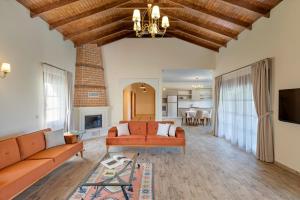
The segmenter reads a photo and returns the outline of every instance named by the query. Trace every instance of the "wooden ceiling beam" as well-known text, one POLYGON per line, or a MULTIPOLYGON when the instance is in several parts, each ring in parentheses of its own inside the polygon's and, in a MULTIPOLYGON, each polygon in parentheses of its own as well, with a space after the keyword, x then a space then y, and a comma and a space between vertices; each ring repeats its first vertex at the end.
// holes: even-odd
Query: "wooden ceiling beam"
POLYGON ((199 32, 193 31, 189 29, 183 27, 180 23, 176 23, 174 27, 173 26, 167 30, 167 32, 170 31, 175 31, 177 30, 188 33, 189 34, 199 38, 205 40, 209 42, 211 42, 224 47, 227 47, 227 42, 224 41, 224 42, 221 41, 207 35, 208 34, 203 34, 199 32))
POLYGON ((96 24, 86 28, 69 34, 64 36, 64 40, 72 39, 73 38, 82 34, 87 33, 93 31, 97 29, 104 28, 107 26, 110 26, 117 23, 125 21, 127 18, 129 21, 129 17, 131 20, 131 16, 125 15, 121 15, 123 16, 119 16, 116 18, 111 18, 107 20, 106 20, 102 23, 96 24))
POLYGON ((44 13, 61 7, 68 5, 75 2, 80 1, 78 0, 60 0, 53 3, 50 3, 42 7, 31 10, 30 9, 30 14, 32 18, 39 16, 44 13))
POLYGON ((252 28, 252 24, 238 19, 228 15, 212 10, 206 8, 202 6, 197 6, 192 3, 185 0, 170 0, 170 1, 183 6, 190 9, 194 10, 194 11, 203 13, 220 19, 240 26, 251 30, 252 28))
POLYGON ((193 39, 191 38, 195 38, 193 36, 185 33, 181 33, 180 31, 176 31, 172 32, 169 32, 170 35, 172 35, 177 38, 193 44, 209 49, 213 51, 219 52, 219 48, 217 47, 212 46, 198 40, 193 39))
POLYGON ((269 17, 270 17, 270 9, 262 8, 263 7, 258 7, 250 3, 248 2, 250 1, 240 0, 221 0, 223 1, 233 5, 236 6, 243 8, 256 13, 262 16, 269 17))
POLYGON ((120 0, 118 1, 110 2, 110 3, 103 5, 99 7, 95 8, 91 10, 86 11, 74 16, 69 17, 65 19, 60 20, 50 24, 50 30, 60 27, 75 21, 83 18, 88 17, 95 14, 115 8, 121 5, 130 1, 131 0, 120 0))
POLYGON ((115 25, 115 26, 105 30, 101 31, 101 33, 92 35, 93 36, 88 36, 85 38, 78 41, 75 41, 75 45, 76 47, 79 46, 89 43, 93 42, 94 41, 100 39, 98 38, 107 37, 105 36, 110 35, 120 31, 121 30, 133 31, 129 25, 118 23, 120 24, 115 25))
MULTIPOLYGON (((128 4, 124 4, 118 7, 118 9, 131 9, 129 10, 138 9, 147 9, 147 3, 126 3, 128 4)), ((172 3, 157 3, 154 5, 158 5, 160 8, 161 9, 178 9, 183 8, 183 6, 171 4, 172 3)))
POLYGON ((111 43, 124 38, 132 34, 132 33, 126 30, 122 30, 124 31, 121 31, 118 33, 113 34, 109 36, 107 36, 103 38, 99 41, 97 43, 98 46, 103 46, 103 45, 111 43), (115 35, 117 36, 114 36, 115 35))
POLYGON ((181 17, 183 16, 173 14, 173 13, 166 10, 162 13, 168 16, 170 16, 174 18, 182 21, 188 23, 192 24, 196 26, 201 27, 206 29, 217 33, 228 37, 233 39, 237 40, 237 35, 239 34, 234 34, 227 28, 219 25, 215 26, 212 25, 207 23, 203 23, 203 22, 186 17, 181 17))

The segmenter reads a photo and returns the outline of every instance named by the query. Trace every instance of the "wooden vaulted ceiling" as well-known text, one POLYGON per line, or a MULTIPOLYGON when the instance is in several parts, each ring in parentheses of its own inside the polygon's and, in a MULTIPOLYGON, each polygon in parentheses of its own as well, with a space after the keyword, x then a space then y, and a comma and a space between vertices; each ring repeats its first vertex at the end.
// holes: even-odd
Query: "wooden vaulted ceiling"
POLYGON ((180 39, 218 52, 221 47, 225 47, 230 40, 237 39, 239 34, 246 29, 251 30, 254 22, 261 17, 270 17, 270 10, 283 0, 151 0, 82 0, 16 0, 30 10, 31 17, 40 17, 48 23, 50 30, 56 29, 63 35, 65 40, 70 40, 77 46, 89 43, 95 43, 101 46, 126 37, 135 37, 134 31, 132 30, 133 24, 131 20, 132 13, 134 8, 145 9, 149 2, 160 6, 161 10, 161 15, 165 15, 169 16, 171 26, 167 31, 166 37, 175 37, 180 39))

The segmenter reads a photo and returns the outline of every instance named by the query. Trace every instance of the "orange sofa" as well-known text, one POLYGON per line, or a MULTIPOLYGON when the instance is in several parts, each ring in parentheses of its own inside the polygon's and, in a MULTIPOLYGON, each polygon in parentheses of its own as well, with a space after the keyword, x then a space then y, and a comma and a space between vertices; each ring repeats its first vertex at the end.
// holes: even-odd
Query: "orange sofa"
POLYGON ((117 128, 115 127, 110 128, 108 132, 108 136, 106 138, 106 146, 108 152, 110 146, 115 146, 138 147, 183 147, 185 153, 185 133, 183 129, 177 126, 175 137, 171 137, 159 136, 157 135, 158 123, 166 123, 175 124, 171 121, 150 121, 146 122, 138 121, 122 121, 119 123, 128 123, 130 134, 129 136, 118 136, 117 132, 117 128))
MULTIPOLYGON (((44 132, 51 130, 49 129, 42 130, 14 138, 7 139, 0 142, 0 200, 6 200, 11 199, 51 172, 72 156, 80 152, 82 157, 83 146, 82 142, 71 144, 67 144, 54 147, 47 149, 46 148, 44 132)), ((72 136, 64 136, 68 138, 72 136)))

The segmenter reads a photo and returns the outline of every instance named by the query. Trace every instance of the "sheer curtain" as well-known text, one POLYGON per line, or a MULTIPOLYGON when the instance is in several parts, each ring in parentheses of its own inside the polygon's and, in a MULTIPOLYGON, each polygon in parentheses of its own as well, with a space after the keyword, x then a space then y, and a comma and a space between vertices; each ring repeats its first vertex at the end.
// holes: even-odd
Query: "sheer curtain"
POLYGON ((257 135, 257 126, 258 120, 256 112, 255 107, 253 96, 252 82, 251 75, 251 69, 252 68, 248 67, 222 76, 222 82, 220 92, 220 99, 218 113, 218 136, 223 137, 228 140, 233 144, 237 145, 248 152, 256 153, 257 135))
POLYGON ((68 122, 70 110, 68 109, 70 108, 69 101, 70 103, 69 97, 68 78, 67 72, 50 66, 44 64, 43 67, 44 91, 44 97, 45 107, 44 105, 45 113, 45 126, 53 130, 64 129, 66 130, 68 126, 68 122))

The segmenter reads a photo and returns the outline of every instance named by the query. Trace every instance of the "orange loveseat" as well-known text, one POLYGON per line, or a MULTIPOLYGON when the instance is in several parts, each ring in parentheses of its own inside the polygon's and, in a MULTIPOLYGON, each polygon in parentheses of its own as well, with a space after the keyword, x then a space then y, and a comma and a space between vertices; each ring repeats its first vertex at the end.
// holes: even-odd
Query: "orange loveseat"
POLYGON ((106 139, 106 146, 108 151, 110 146, 115 146, 138 147, 183 147, 185 153, 185 133, 183 129, 179 127, 176 128, 176 132, 175 137, 171 137, 159 136, 157 135, 158 123, 166 123, 175 124, 171 121, 150 121, 146 122, 138 121, 122 121, 119 123, 128 123, 130 134, 129 136, 118 136, 116 126, 109 129, 107 138, 106 139))
MULTIPOLYGON (((67 144, 54 147, 47 149, 46 148, 44 132, 51 130, 49 129, 43 130, 13 138, 0 141, 0 200, 6 200, 11 199, 29 187, 40 179, 48 174, 72 156, 80 152, 82 157, 83 146, 82 142, 71 144, 67 144)), ((68 138, 72 136, 64 136, 68 138)))

